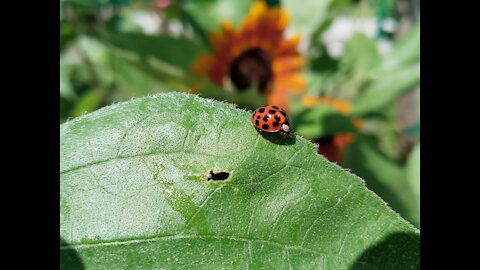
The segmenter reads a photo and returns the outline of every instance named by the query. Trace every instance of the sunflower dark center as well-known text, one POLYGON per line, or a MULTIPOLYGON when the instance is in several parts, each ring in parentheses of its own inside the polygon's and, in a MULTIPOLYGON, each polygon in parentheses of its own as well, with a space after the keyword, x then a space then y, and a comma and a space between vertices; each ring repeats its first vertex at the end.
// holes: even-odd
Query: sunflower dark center
POLYGON ((262 93, 266 91, 273 76, 270 57, 265 52, 260 49, 249 49, 236 58, 232 63, 230 69, 230 79, 239 91, 243 91, 252 86, 252 84, 258 84, 259 89, 262 93))

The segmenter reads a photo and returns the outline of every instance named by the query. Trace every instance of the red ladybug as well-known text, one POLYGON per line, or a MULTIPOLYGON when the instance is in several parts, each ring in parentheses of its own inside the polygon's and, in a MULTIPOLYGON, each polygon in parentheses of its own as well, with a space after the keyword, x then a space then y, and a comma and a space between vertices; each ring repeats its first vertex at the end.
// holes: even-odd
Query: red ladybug
POLYGON ((257 108, 252 116, 252 122, 255 127, 261 132, 263 131, 268 132, 278 132, 283 135, 287 135, 291 130, 291 126, 287 120, 287 116, 286 111, 276 106, 269 106, 271 105, 257 108))

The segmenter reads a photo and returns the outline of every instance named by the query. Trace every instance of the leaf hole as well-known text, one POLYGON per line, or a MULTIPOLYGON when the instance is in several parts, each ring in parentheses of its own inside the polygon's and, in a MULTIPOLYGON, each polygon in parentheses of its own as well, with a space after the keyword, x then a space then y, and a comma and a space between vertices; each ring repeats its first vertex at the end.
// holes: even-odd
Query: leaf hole
POLYGON ((230 175, 230 173, 226 172, 222 172, 214 173, 213 170, 210 170, 205 176, 205 178, 209 181, 223 181, 228 179, 230 175))

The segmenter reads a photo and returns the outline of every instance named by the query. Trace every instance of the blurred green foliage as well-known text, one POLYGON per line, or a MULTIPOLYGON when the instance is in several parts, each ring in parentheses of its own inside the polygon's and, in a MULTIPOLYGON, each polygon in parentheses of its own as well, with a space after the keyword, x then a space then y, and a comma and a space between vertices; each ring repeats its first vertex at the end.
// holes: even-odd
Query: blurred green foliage
MULTIPOLYGON (((395 20, 399 29, 395 1, 347 0, 304 1, 266 1, 272 5, 279 5, 291 14, 290 31, 301 34, 303 52, 306 63, 304 71, 308 79, 306 94, 313 96, 326 96, 347 101, 352 105, 348 113, 340 113, 325 105, 305 106, 299 98, 293 98, 290 114, 295 132, 311 140, 336 134, 355 133, 355 140, 345 148, 342 165, 365 180, 368 187, 389 203, 392 208, 419 227, 419 137, 420 133, 419 114, 419 24, 412 19, 413 25, 406 34, 398 37, 384 25, 395 20), (332 27, 348 17, 357 25, 372 21, 375 32, 361 31, 347 35, 342 42, 342 55, 335 57, 329 51, 330 44, 325 37, 332 27), (350 121, 354 117, 362 119, 361 127, 353 127, 350 121), (399 105, 399 99, 407 99, 410 105, 405 108, 399 105), (384 52, 379 48, 386 44, 392 48, 384 52)), ((129 0, 65 0, 60 2, 60 123, 113 103, 160 92, 190 92, 197 82, 189 66, 200 54, 211 51, 208 34, 219 29, 221 20, 228 20, 238 27, 254 1, 204 0, 137 1, 129 0)), ((201 96, 232 102, 243 108, 252 109, 265 104, 265 98, 254 88, 240 94, 222 89, 205 79, 199 92, 201 96)))

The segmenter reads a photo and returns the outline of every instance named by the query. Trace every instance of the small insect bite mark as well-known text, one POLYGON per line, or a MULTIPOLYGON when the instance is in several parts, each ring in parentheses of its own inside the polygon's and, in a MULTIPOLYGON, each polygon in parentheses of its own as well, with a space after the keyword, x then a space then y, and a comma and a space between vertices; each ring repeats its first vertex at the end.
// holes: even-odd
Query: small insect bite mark
POLYGON ((230 175, 228 172, 224 172, 214 173, 213 170, 210 170, 205 176, 205 177, 207 180, 208 181, 223 181, 228 179, 230 175))

